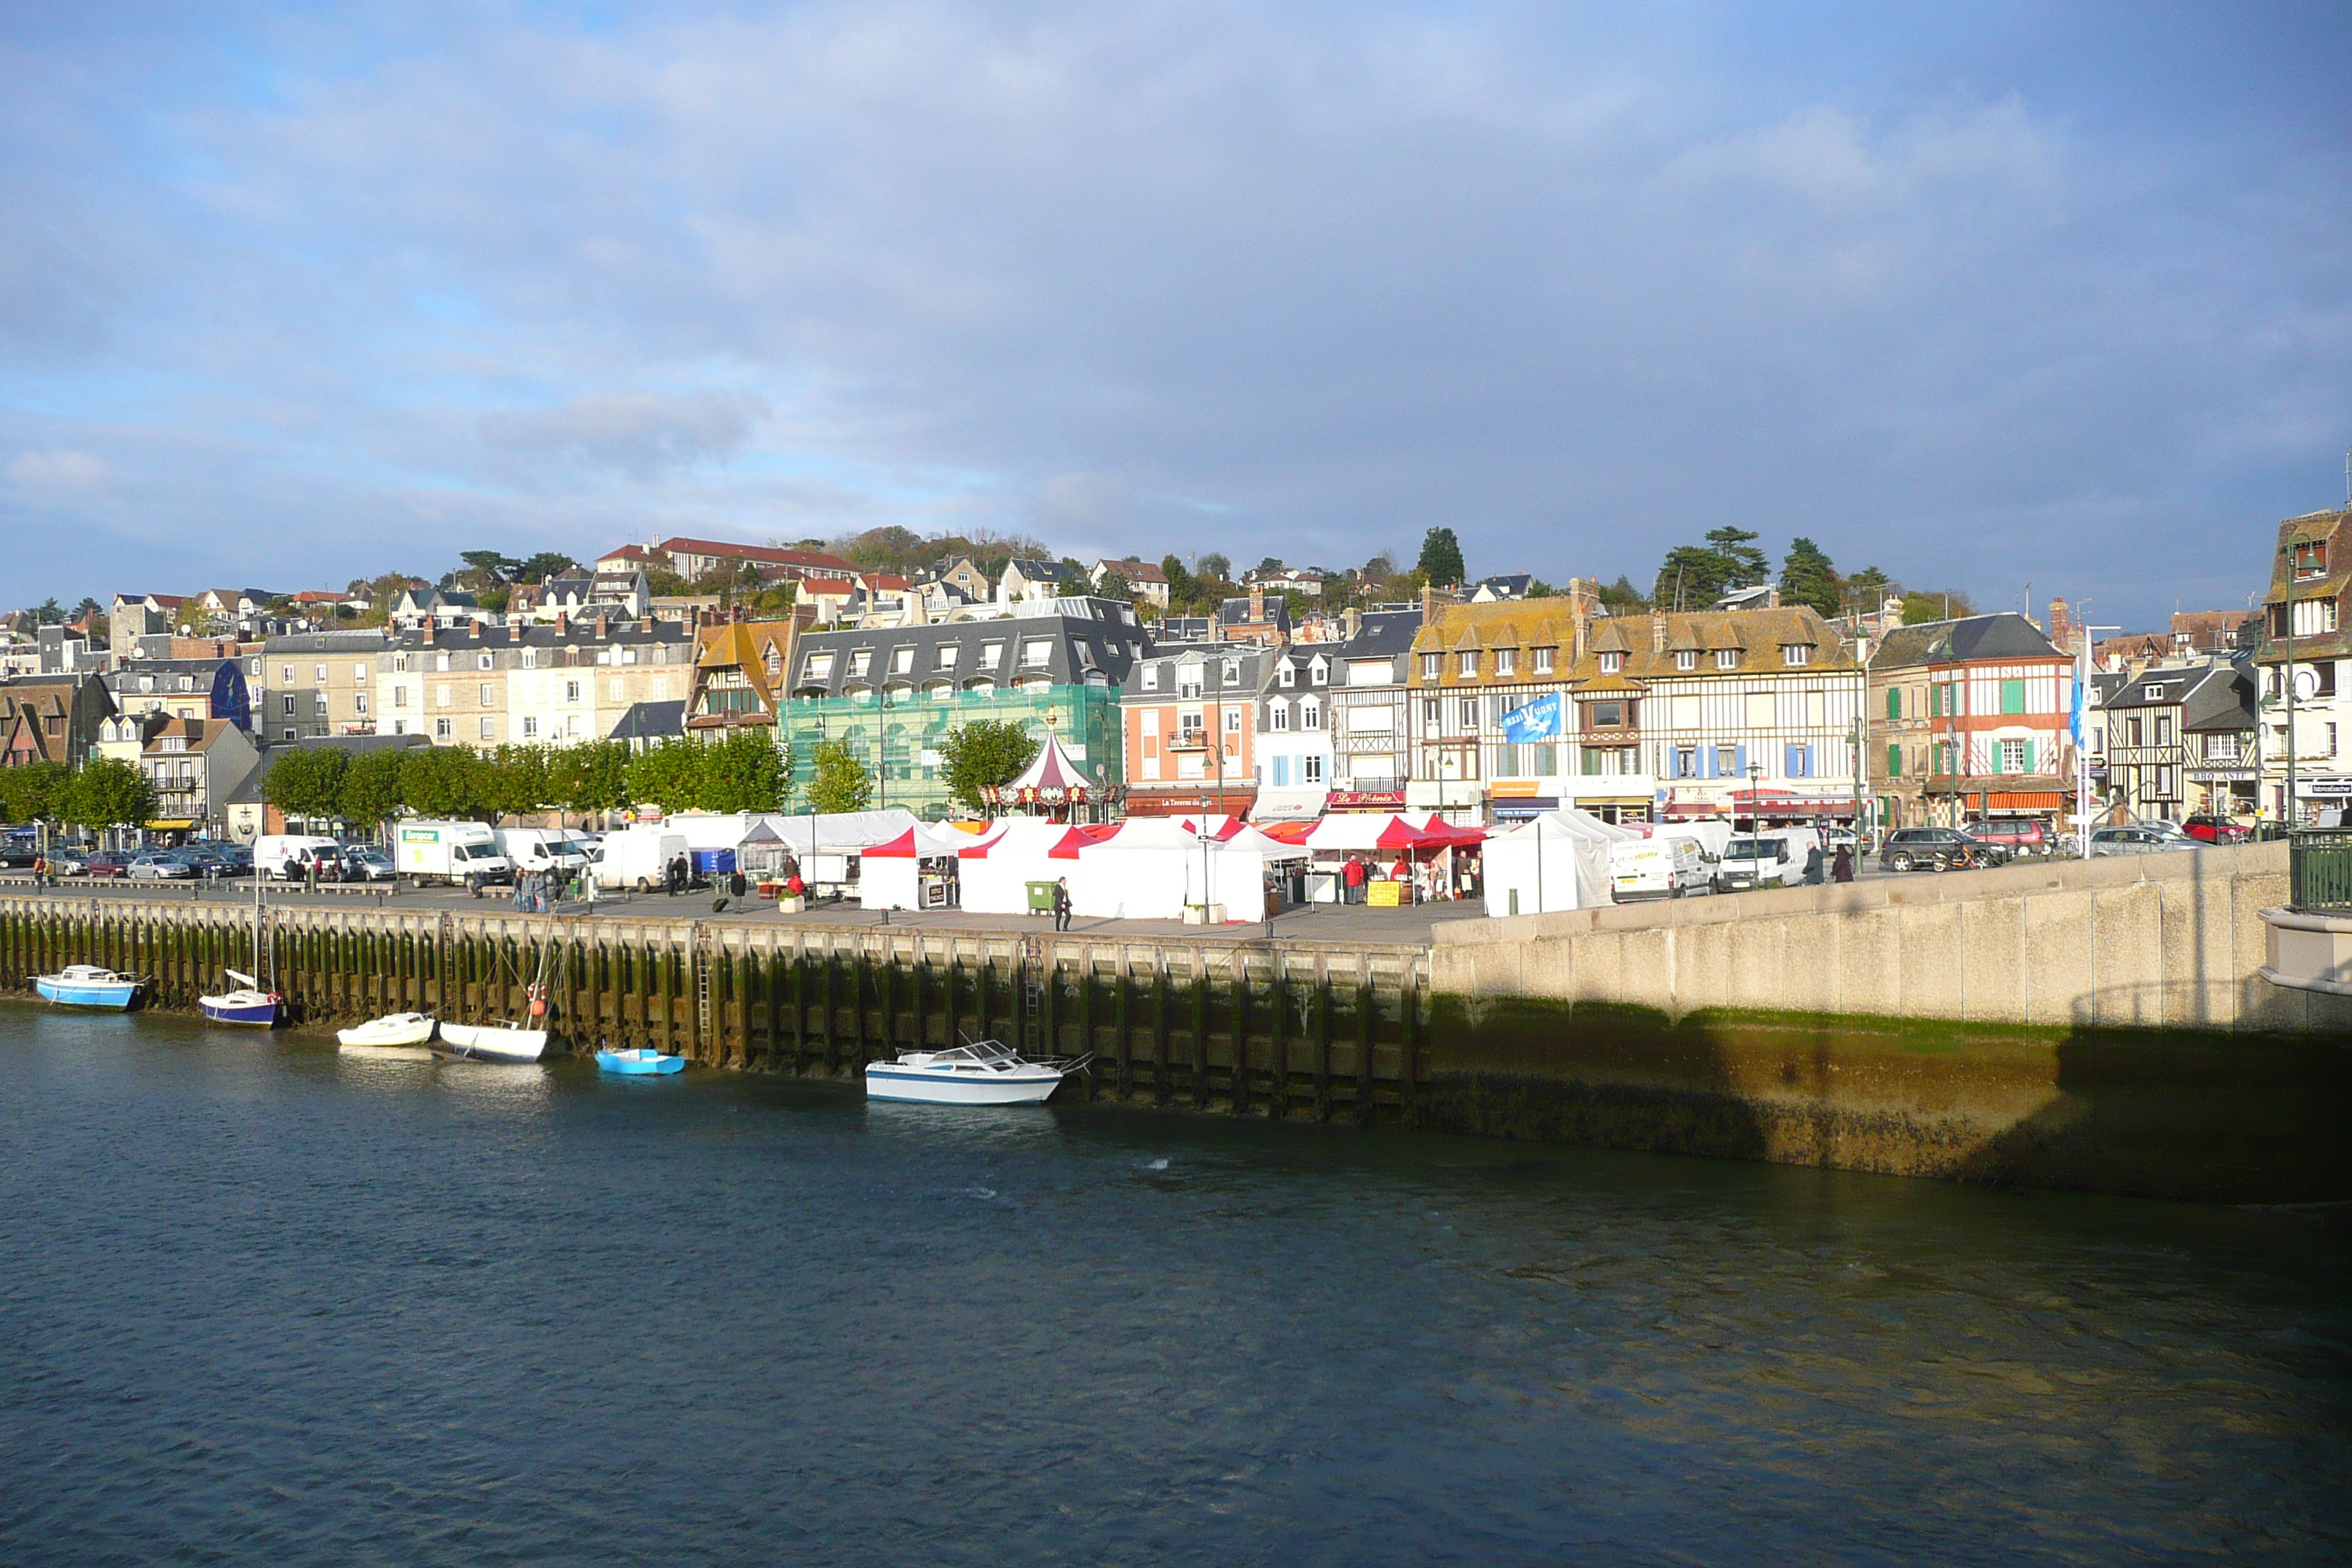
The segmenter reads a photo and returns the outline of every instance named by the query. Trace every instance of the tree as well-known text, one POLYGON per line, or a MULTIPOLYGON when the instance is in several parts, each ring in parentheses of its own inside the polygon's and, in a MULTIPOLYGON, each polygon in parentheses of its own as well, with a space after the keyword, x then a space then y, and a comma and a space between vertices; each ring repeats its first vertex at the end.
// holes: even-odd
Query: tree
POLYGON ((1208 595, 1202 584, 1178 556, 1171 554, 1163 558, 1161 565, 1170 585, 1170 613, 1177 615, 1203 613, 1208 602, 1208 595))
POLYGON ((1100 578, 1092 590, 1095 596, 1116 600, 1132 601, 1135 596, 1132 584, 1117 565, 1106 563, 1100 578))
POLYGON ((527 584, 541 584, 549 578, 577 569, 577 563, 569 556, 554 551, 541 551, 520 563, 514 574, 516 581, 527 584))
POLYGON ((656 597, 678 597, 688 594, 689 586, 686 580, 673 570, 656 566, 647 566, 645 571, 649 595, 656 597))
POLYGON ((1003 785, 1019 775, 1034 759, 1042 747, 1019 722, 982 719, 951 728, 940 745, 940 776, 953 800, 976 815, 983 812, 982 789, 1003 785))
POLYGON ((699 801, 704 809, 723 813, 772 813, 781 810, 790 778, 790 757, 778 746, 772 732, 761 727, 735 730, 716 742, 697 742, 705 755, 699 801))
POLYGON ((1222 582, 1230 581, 1232 570, 1230 559, 1222 552, 1212 552, 1200 557, 1197 565, 1197 574, 1202 579, 1222 582))
POLYGON ((1706 542, 1728 563, 1730 570, 1727 584, 1730 587, 1750 586, 1765 582, 1769 575, 1769 558, 1754 542, 1760 536, 1755 532, 1727 525, 1709 531, 1705 537, 1706 542))
POLYGON ((1969 616, 1977 613, 1969 595, 1963 592, 1955 591, 1944 592, 1906 591, 1903 595, 1903 624, 1907 626, 1969 616))
POLYGON ((704 767, 700 742, 670 736, 630 758, 626 770, 627 795, 632 803, 656 805, 671 813, 693 809, 701 805, 700 794, 704 767))
POLYGON ((63 763, 37 762, 20 767, 0 768, 0 820, 22 824, 40 819, 56 819, 61 813, 65 791, 72 776, 63 763))
POLYGON ((60 793, 60 814, 67 822, 94 829, 142 825, 154 816, 156 797, 146 775, 136 764, 116 758, 98 758, 89 762, 68 782, 60 793))
POLYGON ((1270 555, 1263 557, 1255 570, 1256 574, 1263 577, 1277 574, 1286 570, 1286 564, 1281 559, 1270 555))
POLYGON ((289 818, 315 821, 329 820, 339 816, 341 788, 350 760, 344 751, 322 747, 293 750, 280 756, 263 780, 262 797, 289 818))
POLYGON ((60 624, 65 618, 65 614, 57 598, 52 596, 43 602, 34 612, 37 621, 43 626, 60 624))
POLYGON ((1783 605, 1808 605, 1826 617, 1839 615, 1842 583, 1830 558, 1809 538, 1793 538, 1784 561, 1779 585, 1783 605))
POLYGON ((1704 609, 1714 603, 1730 584, 1731 563, 1717 552, 1706 547, 1685 545, 1670 550, 1660 567, 1652 598, 1658 610, 1704 609))
POLYGON ((474 752, 459 746, 428 746, 412 748, 402 753, 400 787, 404 804, 424 816, 436 818, 472 818, 486 815, 482 775, 485 766, 474 752))
POLYGON ((550 803, 586 816, 616 810, 628 803, 627 773, 631 753, 625 742, 614 741, 591 741, 563 748, 551 755, 549 765, 550 803))
POLYGON ((498 746, 483 762, 478 773, 479 803, 494 818, 534 812, 551 801, 548 749, 541 745, 511 743, 498 746))
POLYGON ((1622 574, 1614 583, 1599 589, 1599 602, 1613 614, 1636 614, 1648 610, 1650 603, 1631 582, 1628 576, 1622 574))
POLYGON ((822 741, 814 751, 814 773, 808 791, 809 809, 824 815, 865 810, 874 790, 871 774, 844 739, 822 741))
POLYGON ((335 814, 352 825, 373 829, 391 817, 402 804, 402 751, 385 747, 352 756, 344 771, 337 798, 335 814))
POLYGON ((1459 586, 1466 578, 1466 570, 1459 542, 1454 529, 1442 527, 1431 527, 1425 534, 1416 566, 1427 584, 1443 586, 1459 586))
POLYGON ((444 582, 462 584, 486 591, 511 580, 510 574, 522 565, 521 562, 494 550, 473 550, 461 552, 460 559, 467 563, 467 572, 451 574, 444 582))

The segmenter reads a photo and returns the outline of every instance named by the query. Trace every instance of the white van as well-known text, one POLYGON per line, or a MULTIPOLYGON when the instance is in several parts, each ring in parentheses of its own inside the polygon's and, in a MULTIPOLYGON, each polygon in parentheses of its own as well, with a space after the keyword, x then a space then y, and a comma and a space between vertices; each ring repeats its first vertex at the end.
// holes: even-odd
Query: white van
POLYGON ((1612 842, 1609 847, 1612 897, 1618 903, 1710 892, 1713 866, 1694 838, 1683 837, 1657 837, 1612 842))
POLYGON ((257 839, 254 848, 254 875, 283 880, 299 880, 307 875, 311 861, 321 852, 336 852, 341 848, 337 840, 330 837, 293 835, 265 835, 257 839))
POLYGON ((493 830, 497 847, 517 870, 541 872, 551 869, 569 874, 588 865, 587 847, 579 836, 566 829, 502 828, 493 830))
POLYGON ((599 885, 606 889, 648 890, 661 887, 669 863, 680 855, 689 855, 689 841, 685 834, 656 824, 639 824, 606 835, 601 846, 602 854, 593 869, 599 885))
POLYGON ((1786 828, 1729 839, 1718 862, 1717 877, 1718 889, 1794 887, 1803 884, 1809 853, 1819 846, 1819 836, 1811 828, 1786 828))
POLYGON ((414 820, 399 824, 394 831, 394 866, 401 875, 466 885, 477 889, 489 883, 511 880, 514 864, 500 851, 493 829, 478 822, 414 820))

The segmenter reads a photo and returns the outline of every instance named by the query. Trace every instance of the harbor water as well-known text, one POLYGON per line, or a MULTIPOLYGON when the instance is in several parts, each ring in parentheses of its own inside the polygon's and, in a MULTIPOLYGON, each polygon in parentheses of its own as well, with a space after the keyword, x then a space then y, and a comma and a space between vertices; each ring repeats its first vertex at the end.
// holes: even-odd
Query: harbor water
POLYGON ((212 1030, 174 1017, 75 1017, 8 1004, 0 1020, 0 1562, 400 1563, 2332 1563, 2352 1558, 2352 1265, 2333 1215, 2006 1192, 1761 1165, 1096 1108, 975 1110, 866 1103, 852 1087, 696 1069, 674 1079, 616 1079, 571 1061, 528 1068, 343 1060, 322 1039, 212 1030))

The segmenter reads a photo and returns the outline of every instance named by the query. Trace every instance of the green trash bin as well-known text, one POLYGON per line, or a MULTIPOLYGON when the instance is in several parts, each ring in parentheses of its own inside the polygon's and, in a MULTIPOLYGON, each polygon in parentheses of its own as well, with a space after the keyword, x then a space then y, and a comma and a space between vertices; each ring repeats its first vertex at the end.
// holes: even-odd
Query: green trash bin
POLYGON ((1055 910, 1055 882, 1049 880, 1032 880, 1025 883, 1027 897, 1027 909, 1030 913, 1051 915, 1055 910))

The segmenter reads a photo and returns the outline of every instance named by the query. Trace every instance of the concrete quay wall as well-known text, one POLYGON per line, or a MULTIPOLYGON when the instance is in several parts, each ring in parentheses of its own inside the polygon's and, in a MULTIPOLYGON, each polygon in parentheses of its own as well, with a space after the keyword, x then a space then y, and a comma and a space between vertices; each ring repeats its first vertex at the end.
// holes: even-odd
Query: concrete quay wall
POLYGON ((1424 1124, 1471 1131, 1946 1178, 2223 1201, 2351 1199, 2352 999, 2279 987, 2260 977, 2267 931, 2259 911, 2287 900, 2284 844, 2082 862, 2046 864, 1440 926, 1430 963, 1431 1016, 1420 1110, 1424 1124))

